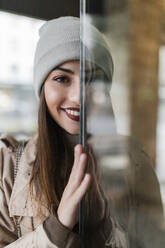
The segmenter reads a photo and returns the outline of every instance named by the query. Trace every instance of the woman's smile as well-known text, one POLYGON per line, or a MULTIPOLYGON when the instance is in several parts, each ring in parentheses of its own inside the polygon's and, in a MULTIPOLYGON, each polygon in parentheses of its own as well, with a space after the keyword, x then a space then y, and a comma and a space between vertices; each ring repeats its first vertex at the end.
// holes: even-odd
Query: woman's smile
POLYGON ((80 109, 78 108, 72 107, 68 107, 70 108, 61 108, 65 113, 67 117, 74 121, 79 122, 80 116, 80 109))
POLYGON ((44 85, 45 97, 46 102, 50 113, 53 118, 63 129, 71 134, 79 134, 80 130, 80 64, 78 59, 73 61, 69 61, 52 70, 48 76, 46 80, 44 85))

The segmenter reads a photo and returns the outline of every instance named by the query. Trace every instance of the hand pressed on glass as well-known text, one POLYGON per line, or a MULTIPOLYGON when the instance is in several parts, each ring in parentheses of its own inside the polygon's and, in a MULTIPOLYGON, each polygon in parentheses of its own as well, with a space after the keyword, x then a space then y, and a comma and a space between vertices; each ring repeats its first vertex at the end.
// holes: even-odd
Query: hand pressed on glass
POLYGON ((81 145, 77 145, 75 146, 74 155, 74 162, 73 166, 68 183, 63 193, 57 212, 58 217, 61 223, 70 229, 72 229, 77 222, 78 220, 78 206, 81 200, 90 187, 91 181, 91 175, 85 172, 86 165, 87 161, 87 155, 82 151, 82 147, 81 145))

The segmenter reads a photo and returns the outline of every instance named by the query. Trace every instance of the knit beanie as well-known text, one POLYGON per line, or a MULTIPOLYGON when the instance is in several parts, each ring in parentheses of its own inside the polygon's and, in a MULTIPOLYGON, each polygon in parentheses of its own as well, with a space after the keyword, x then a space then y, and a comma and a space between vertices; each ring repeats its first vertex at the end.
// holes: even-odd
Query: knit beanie
MULTIPOLYGON (((50 72, 56 67, 65 62, 73 60, 80 60, 80 19, 76 17, 67 16, 54 19, 46 22, 39 30, 39 38, 36 49, 34 60, 34 69, 33 73, 34 81, 34 87, 36 95, 40 96, 41 87, 50 72)), ((111 81, 113 72, 113 64, 112 59, 108 45, 103 35, 91 24, 87 23, 84 28, 85 32, 84 39, 83 40, 86 51, 86 60, 87 60, 97 65, 103 69, 109 81, 111 81)))

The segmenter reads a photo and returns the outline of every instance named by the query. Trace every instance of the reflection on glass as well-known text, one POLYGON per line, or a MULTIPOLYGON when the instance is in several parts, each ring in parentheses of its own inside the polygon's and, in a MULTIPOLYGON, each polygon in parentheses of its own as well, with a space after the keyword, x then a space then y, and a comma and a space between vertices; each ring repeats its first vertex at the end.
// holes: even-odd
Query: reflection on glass
MULTIPOLYGON (((152 47, 148 48, 149 44, 159 38, 161 30, 159 28, 160 22, 157 21, 158 32, 147 40, 140 24, 136 23, 138 12, 142 6, 138 5, 139 9, 136 9, 134 4, 122 5, 117 1, 113 2, 103 1, 104 9, 104 15, 92 12, 92 1, 86 1, 86 6, 90 6, 88 13, 84 12, 82 16, 86 23, 82 23, 85 31, 82 38, 84 47, 90 47, 84 60, 90 62, 90 56, 94 57, 95 63, 91 65, 92 76, 89 81, 86 77, 86 123, 87 143, 91 147, 95 163, 97 166, 102 189, 106 195, 112 219, 116 221, 118 228, 121 232, 119 236, 122 240, 121 235, 125 236, 129 247, 138 248, 163 248, 165 245, 164 198, 164 148, 163 141, 161 137, 164 133, 163 128, 164 124, 164 100, 163 79, 160 85, 159 120, 154 119, 157 113, 156 89, 155 85, 159 77, 156 60, 160 53, 152 47), (105 36, 113 59, 114 67, 114 74, 109 63, 109 70, 113 75, 113 82, 107 77, 106 65, 106 57, 108 53, 104 53, 103 45, 97 46, 100 41, 98 37, 91 32, 88 27, 89 23, 97 27, 105 36), (145 51, 148 56, 156 56, 152 57, 152 61, 144 55, 145 51), (158 129, 157 143, 154 135, 158 129), (129 19, 131 10, 133 14, 132 19, 129 19), (136 34, 134 29, 137 24, 136 34)), ((92 239, 87 233, 87 240, 86 247, 91 247, 99 238, 99 227, 96 234, 93 229, 92 239)), ((142 13, 148 18, 150 10, 148 9, 142 13)), ((111 225, 109 221, 109 229, 104 218, 105 227, 111 231, 111 225)), ((149 23, 144 26, 150 29, 149 23)), ((164 70, 160 70, 159 73, 163 73, 164 70)), ((126 245, 123 240, 122 246, 126 245)), ((87 221, 87 226, 91 224, 87 221)))

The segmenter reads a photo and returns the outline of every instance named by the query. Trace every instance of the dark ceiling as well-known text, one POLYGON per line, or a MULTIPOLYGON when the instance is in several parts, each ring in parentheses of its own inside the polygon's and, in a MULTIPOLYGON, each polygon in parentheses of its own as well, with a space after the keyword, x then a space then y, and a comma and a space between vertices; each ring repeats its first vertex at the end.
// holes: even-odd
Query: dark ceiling
MULTIPOLYGON (((74 16, 79 16, 80 8, 80 0, 0 0, 0 10, 2 10, 10 12, 17 14, 33 17, 46 20, 56 18, 56 17, 69 15, 74 16)), ((95 14, 104 15, 120 11, 122 9, 127 5, 127 0, 86 0, 86 4, 87 12, 91 14, 95 14), (111 1, 109 2, 108 3, 108 10, 107 7, 107 1, 111 1)))
MULTIPOLYGON (((47 1, 41 0, 0 0, 0 10, 2 10, 22 15, 29 16, 41 19, 46 19, 46 20, 54 18, 61 16, 71 15, 72 16, 79 16, 80 8, 79 0, 45 0, 47 1)), ((94 0, 88 0, 87 2, 86 0, 87 12, 88 12, 92 14, 103 14, 104 10, 104 0, 100 1, 94 0)))
POLYGON ((44 0, 0 0, 0 10, 2 10, 22 15, 29 16, 41 19, 46 19, 46 20, 54 18, 61 16, 71 15, 74 16, 79 16, 79 0, 44 0))

